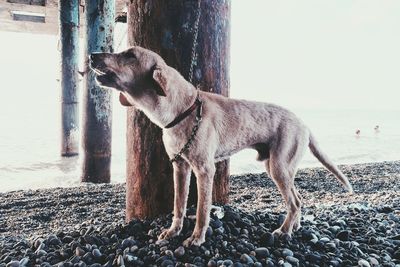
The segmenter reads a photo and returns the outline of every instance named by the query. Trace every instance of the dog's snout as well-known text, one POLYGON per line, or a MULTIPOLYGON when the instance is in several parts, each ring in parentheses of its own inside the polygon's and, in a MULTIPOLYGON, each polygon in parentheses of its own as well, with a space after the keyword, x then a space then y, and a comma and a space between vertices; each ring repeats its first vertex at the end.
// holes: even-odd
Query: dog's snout
POLYGON ((99 62, 101 58, 101 54, 99 53, 91 53, 93 54, 89 55, 89 59, 91 63, 95 65, 99 62))

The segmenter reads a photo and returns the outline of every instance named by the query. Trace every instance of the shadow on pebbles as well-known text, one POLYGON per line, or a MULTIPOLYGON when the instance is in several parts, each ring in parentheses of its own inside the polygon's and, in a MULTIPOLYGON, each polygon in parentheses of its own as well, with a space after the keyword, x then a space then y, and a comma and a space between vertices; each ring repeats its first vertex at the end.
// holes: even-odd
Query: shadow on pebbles
MULTIPOLYGON (((345 193, 334 177, 321 168, 299 170, 296 179, 296 185, 304 199, 303 207, 302 227, 291 237, 274 238, 271 232, 281 224, 284 218, 284 206, 280 196, 270 179, 264 174, 250 174, 231 177, 231 203, 212 212, 212 216, 205 243, 200 247, 185 248, 181 246, 183 240, 191 234, 195 220, 186 218, 181 235, 168 241, 157 241, 157 235, 171 223, 171 214, 151 220, 134 220, 124 225, 125 185, 88 185, 77 188, 59 188, 47 190, 19 191, 0 194, 0 266, 115 266, 291 266, 400 266, 400 162, 381 163, 340 166, 353 184, 356 194, 350 195, 345 193)), ((192 206, 188 211, 188 215, 193 215, 196 211, 192 206)))

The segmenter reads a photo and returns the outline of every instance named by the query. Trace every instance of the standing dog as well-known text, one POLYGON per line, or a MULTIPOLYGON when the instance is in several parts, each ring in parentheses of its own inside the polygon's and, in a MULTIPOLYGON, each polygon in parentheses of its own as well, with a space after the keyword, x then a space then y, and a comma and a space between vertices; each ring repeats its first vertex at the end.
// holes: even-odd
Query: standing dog
MULTIPOLYGON (((184 246, 201 245, 205 240, 205 235, 209 222, 209 215, 212 199, 212 188, 215 171, 215 162, 226 159, 234 153, 246 148, 252 148, 258 151, 258 160, 264 162, 267 172, 276 184, 287 205, 287 215, 285 221, 274 233, 278 235, 285 233, 289 235, 300 227, 301 198, 293 183, 299 162, 308 146, 313 154, 328 170, 332 172, 348 191, 352 192, 352 188, 348 180, 343 174, 319 148, 315 139, 306 126, 291 112, 281 107, 271 104, 231 99, 211 93, 200 92, 199 96, 202 102, 202 121, 190 147, 181 155, 179 160, 173 162, 175 195, 174 200, 174 215, 171 227, 160 235, 158 239, 167 239, 180 234, 185 216, 191 169, 196 174, 198 195, 196 223, 192 236, 184 242, 184 246)), ((143 111, 151 121, 163 129, 163 140, 166 151, 172 160, 189 140, 199 112, 191 112, 198 101, 195 87, 184 79, 178 71, 168 66, 160 56, 153 52, 140 47, 133 47, 120 53, 99 53, 90 55, 90 67, 97 75, 96 80, 102 86, 117 89, 120 93, 120 100, 123 105, 131 105, 143 111), (180 117, 176 126, 165 128, 169 125, 180 117)))

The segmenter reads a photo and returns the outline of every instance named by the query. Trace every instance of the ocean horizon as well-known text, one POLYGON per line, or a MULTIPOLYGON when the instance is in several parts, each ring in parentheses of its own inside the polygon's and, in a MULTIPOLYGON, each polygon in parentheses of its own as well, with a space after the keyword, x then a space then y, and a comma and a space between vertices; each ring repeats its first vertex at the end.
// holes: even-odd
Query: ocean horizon
MULTIPOLYGON (((47 88, 39 93, 32 94, 29 99, 35 101, 27 101, 18 107, 5 100, 0 107, 0 120, 2 124, 0 135, 0 192, 31 189, 78 186, 80 182, 80 157, 65 158, 60 156, 60 121, 61 117, 59 101, 54 101, 58 96, 57 90, 47 88)), ((312 131, 324 152, 337 164, 348 164, 400 160, 400 111, 382 110, 348 110, 294 109, 293 111, 301 118, 312 131), (375 125, 379 125, 379 132, 374 129, 375 125), (356 129, 360 129, 360 134, 356 135, 356 129)), ((114 94, 113 118, 111 183, 125 182, 125 164, 126 148, 125 143, 126 109, 119 104, 114 94)), ((245 150, 232 156, 230 163, 230 173, 235 174, 265 172, 263 163, 256 161, 256 150, 245 150)), ((307 150, 299 168, 322 166, 311 153, 307 150)))

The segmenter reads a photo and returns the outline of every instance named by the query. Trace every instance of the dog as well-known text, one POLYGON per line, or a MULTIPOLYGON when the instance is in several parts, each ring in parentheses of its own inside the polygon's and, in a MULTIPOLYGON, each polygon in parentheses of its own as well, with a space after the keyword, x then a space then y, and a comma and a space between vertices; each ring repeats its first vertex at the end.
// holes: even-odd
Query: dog
POLYGON ((182 228, 186 211, 191 169, 196 176, 198 196, 195 228, 191 236, 183 242, 185 246, 200 246, 205 240, 205 234, 209 224, 212 193, 213 178, 215 173, 215 162, 227 159, 233 154, 245 148, 254 148, 258 153, 257 160, 262 161, 268 174, 273 180, 284 199, 287 207, 287 215, 282 225, 272 233, 276 235, 289 234, 300 228, 301 208, 301 197, 294 185, 294 179, 298 165, 307 147, 313 154, 343 185, 350 192, 354 192, 347 178, 327 156, 322 152, 310 130, 291 112, 277 105, 265 103, 232 99, 219 95, 206 92, 198 92, 194 86, 183 78, 179 72, 166 64, 164 60, 156 53, 141 47, 136 46, 119 53, 96 53, 89 56, 90 67, 96 74, 96 80, 100 86, 115 89, 120 92, 120 104, 137 107, 154 123, 163 129, 163 141, 167 154, 171 159, 179 158, 173 162, 174 196, 173 220, 170 228, 162 232, 158 239, 167 239, 179 235, 182 228), (198 124, 199 116, 201 120, 195 135, 191 138, 194 125, 198 124), (179 154, 190 138, 192 142, 189 148, 179 154), (165 127, 172 122, 176 122, 172 127, 165 127))

